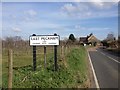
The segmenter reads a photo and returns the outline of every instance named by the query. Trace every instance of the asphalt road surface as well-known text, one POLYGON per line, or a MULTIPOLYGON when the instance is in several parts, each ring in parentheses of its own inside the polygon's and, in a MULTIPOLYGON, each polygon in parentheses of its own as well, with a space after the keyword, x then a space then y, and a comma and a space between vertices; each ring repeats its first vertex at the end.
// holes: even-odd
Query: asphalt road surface
POLYGON ((119 60, 119 56, 111 54, 108 54, 110 53, 101 49, 96 49, 98 50, 89 51, 89 53, 93 66, 97 79, 98 83, 100 88, 116 88, 120 87, 118 86, 119 84, 118 79, 119 79, 118 76, 119 74, 120 76, 120 71, 119 73, 118 68, 120 69, 118 66, 120 63, 118 60, 119 60))

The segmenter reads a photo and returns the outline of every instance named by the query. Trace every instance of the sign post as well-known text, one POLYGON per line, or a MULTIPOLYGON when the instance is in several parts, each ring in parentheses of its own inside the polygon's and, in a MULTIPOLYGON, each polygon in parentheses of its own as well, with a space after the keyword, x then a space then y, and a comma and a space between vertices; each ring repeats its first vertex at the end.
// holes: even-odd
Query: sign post
POLYGON ((46 46, 44 46, 44 66, 46 69, 46 46))
MULTIPOLYGON (((33 46, 33 71, 36 71, 36 46, 33 46)), ((34 33, 32 36, 36 36, 34 33)))
MULTIPOLYGON (((56 72, 57 70, 57 45, 54 45, 54 65, 55 67, 54 68, 56 72)), ((54 35, 55 36, 57 36, 56 32, 54 35)))
POLYGON ((56 34, 52 35, 37 35, 37 37, 34 33, 32 36, 30 36, 29 40, 30 38, 30 46, 33 46, 33 69, 35 72, 36 68, 36 46, 44 46, 44 64, 46 68, 46 46, 52 46, 50 45, 54 46, 54 61, 55 71, 57 71, 57 45, 59 45, 59 39, 60 39, 59 35, 56 34))

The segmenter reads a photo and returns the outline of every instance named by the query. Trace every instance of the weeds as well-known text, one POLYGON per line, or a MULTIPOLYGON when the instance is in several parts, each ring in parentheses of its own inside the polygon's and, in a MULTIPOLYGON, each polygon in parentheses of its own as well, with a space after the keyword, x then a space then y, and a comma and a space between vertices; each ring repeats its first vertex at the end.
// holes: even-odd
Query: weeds
MULTIPOLYGON (((52 54, 48 54, 47 57, 47 67, 45 68, 40 65, 40 64, 44 65, 44 61, 38 60, 37 63, 38 63, 36 71, 33 71, 32 67, 33 66, 29 64, 31 62, 28 62, 30 60, 27 60, 28 65, 22 66, 21 67, 19 63, 17 68, 17 64, 15 61, 16 64, 14 68, 13 67, 14 71, 13 84, 13 88, 76 88, 80 86, 81 88, 85 83, 85 82, 87 79, 86 73, 87 71, 85 59, 86 59, 86 52, 83 46, 79 48, 73 48, 70 52, 66 54, 65 59, 66 59, 67 67, 65 67, 63 63, 62 64, 60 60, 58 60, 58 67, 59 67, 57 72, 54 71, 54 65, 53 56, 52 54)), ((7 73, 3 73, 3 87, 6 88, 7 88, 7 73)), ((18 61, 21 60, 19 56, 18 60, 19 59, 18 61)), ((61 55, 58 55, 58 59, 60 56, 61 55)), ((21 64, 23 62, 22 60, 21 64)), ((26 63, 25 60, 24 63, 26 63)), ((15 58, 17 58, 16 56, 15 58)), ((27 59, 27 56, 26 57, 27 59)))

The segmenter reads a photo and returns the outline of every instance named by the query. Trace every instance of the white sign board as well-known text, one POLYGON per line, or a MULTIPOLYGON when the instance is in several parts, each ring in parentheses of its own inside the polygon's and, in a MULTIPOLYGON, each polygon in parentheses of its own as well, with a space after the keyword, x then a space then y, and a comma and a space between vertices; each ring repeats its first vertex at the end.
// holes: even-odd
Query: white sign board
POLYGON ((29 40, 30 38, 30 45, 33 46, 46 45, 59 45, 59 38, 60 40, 59 36, 45 35, 47 36, 43 35, 45 36, 40 35, 42 36, 30 36, 29 40))

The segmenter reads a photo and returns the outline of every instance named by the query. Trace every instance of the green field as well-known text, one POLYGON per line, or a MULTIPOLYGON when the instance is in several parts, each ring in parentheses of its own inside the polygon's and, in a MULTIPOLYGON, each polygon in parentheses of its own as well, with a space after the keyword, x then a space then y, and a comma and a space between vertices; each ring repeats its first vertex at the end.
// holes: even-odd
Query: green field
MULTIPOLYGON (((47 66, 48 67, 44 68, 44 60, 43 47, 37 47, 37 70, 35 71, 33 71, 32 66, 32 47, 28 50, 22 49, 24 50, 21 50, 13 49, 13 88, 80 88, 85 87, 83 88, 89 87, 88 82, 89 84, 87 61, 87 53, 84 47, 80 46, 71 46, 70 48, 66 49, 64 49, 64 56, 61 57, 60 47, 58 47, 58 71, 55 72, 54 69, 54 60, 53 47, 47 47, 47 66)), ((8 74, 8 62, 7 49, 5 49, 3 48, 2 71, 2 82, 3 88, 7 88, 8 74)))

